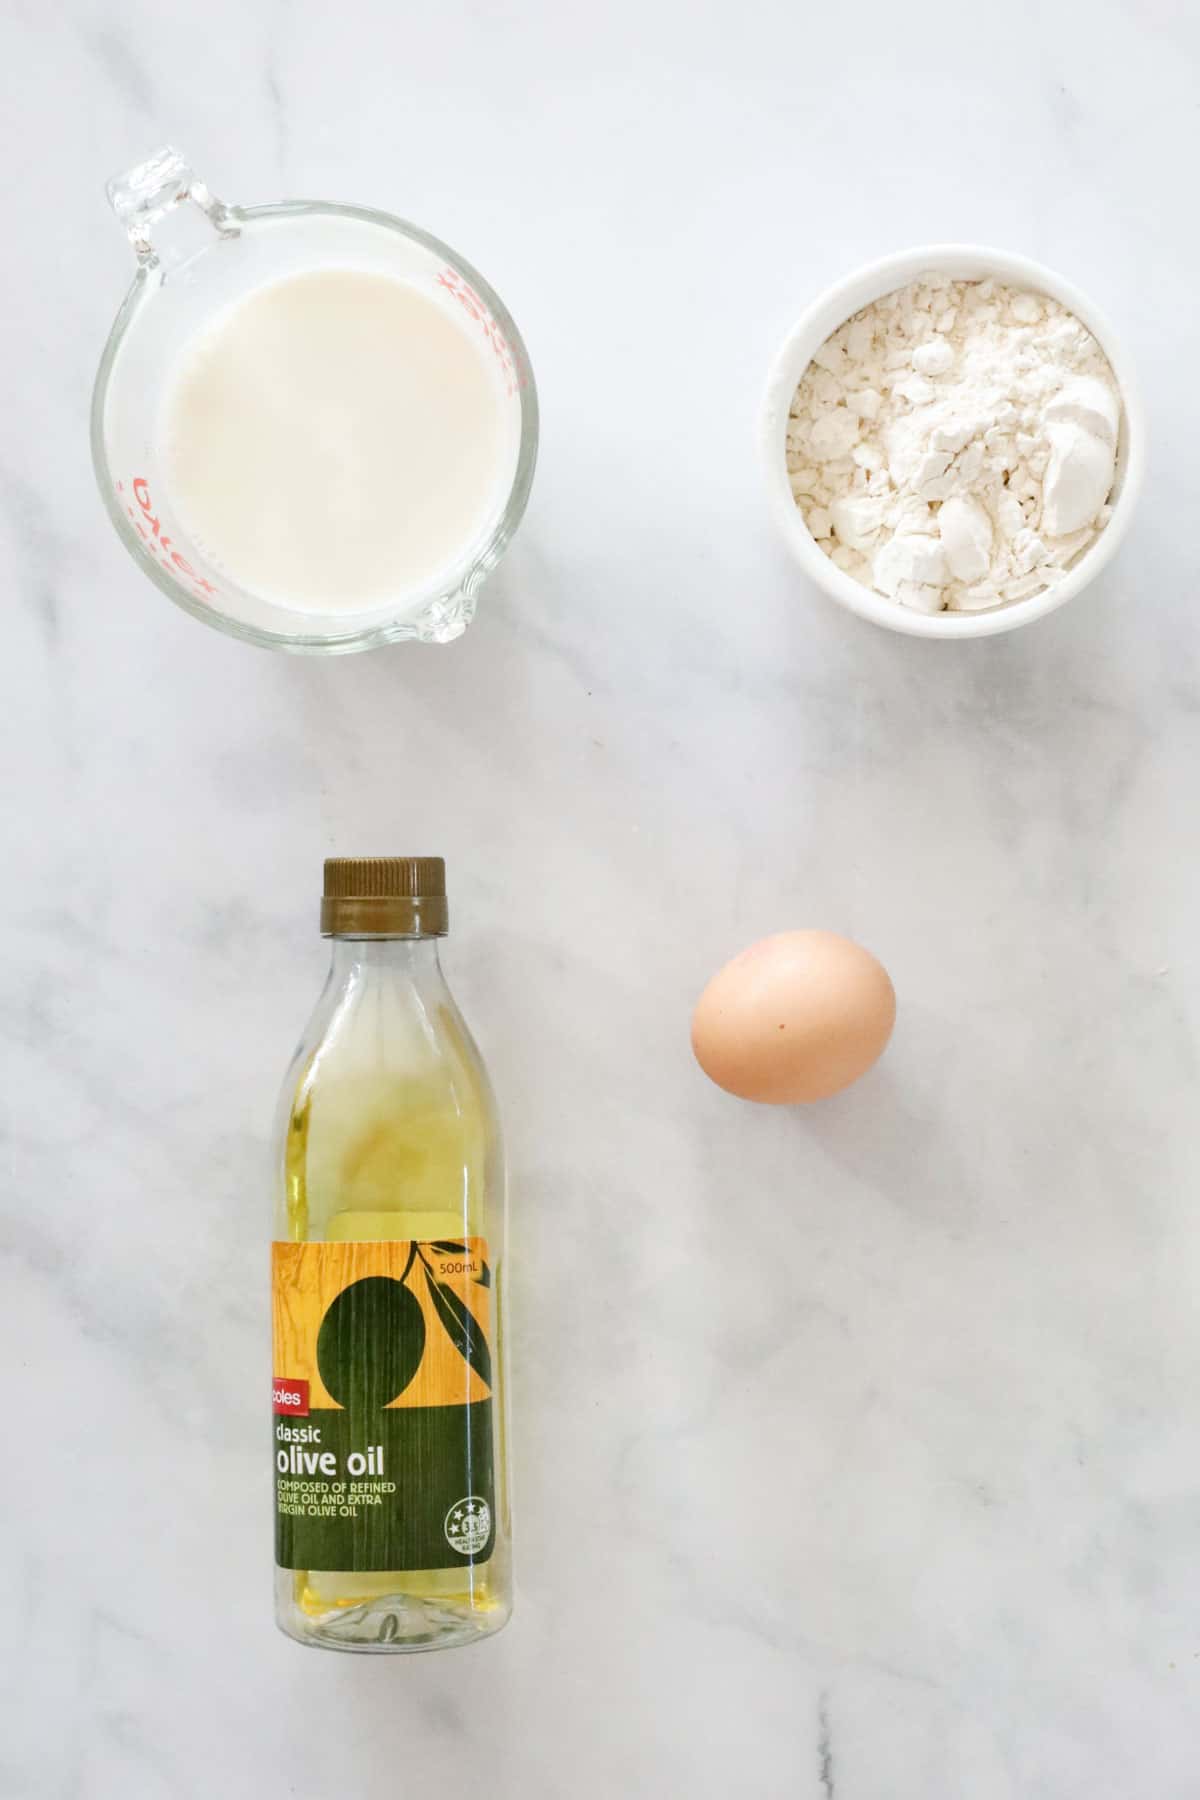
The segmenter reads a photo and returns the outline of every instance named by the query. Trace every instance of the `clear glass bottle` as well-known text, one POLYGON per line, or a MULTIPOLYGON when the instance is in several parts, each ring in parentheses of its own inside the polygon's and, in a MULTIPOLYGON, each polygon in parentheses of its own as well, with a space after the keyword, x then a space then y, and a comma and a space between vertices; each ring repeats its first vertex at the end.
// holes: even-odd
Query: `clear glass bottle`
POLYGON ((496 1110, 483 1064, 439 967, 438 939, 447 929, 444 865, 438 858, 335 859, 326 864, 321 930, 334 941, 330 975, 285 1081, 277 1130, 273 1267, 273 1447, 276 1471, 276 1615, 281 1629, 302 1643, 344 1650, 407 1651, 460 1645, 500 1629, 511 1610, 511 1537, 504 1406, 505 1174, 496 1110))

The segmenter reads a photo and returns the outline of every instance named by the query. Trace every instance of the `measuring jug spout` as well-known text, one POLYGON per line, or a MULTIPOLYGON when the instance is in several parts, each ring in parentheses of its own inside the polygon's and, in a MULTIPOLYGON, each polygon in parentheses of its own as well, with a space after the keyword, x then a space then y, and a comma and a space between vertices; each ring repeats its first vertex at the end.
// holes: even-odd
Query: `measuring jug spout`
POLYGON ((122 224, 142 268, 152 270, 181 259, 179 245, 155 245, 153 229, 185 202, 191 202, 221 236, 237 236, 239 229, 236 209, 219 200, 196 174, 178 148, 164 144, 142 162, 106 182, 106 193, 111 207, 122 224))

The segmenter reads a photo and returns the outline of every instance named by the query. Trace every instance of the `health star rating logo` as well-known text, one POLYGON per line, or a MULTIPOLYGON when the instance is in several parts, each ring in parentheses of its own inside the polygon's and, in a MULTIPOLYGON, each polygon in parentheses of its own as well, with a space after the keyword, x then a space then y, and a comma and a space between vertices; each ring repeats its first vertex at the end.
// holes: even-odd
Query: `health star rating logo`
POLYGON ((491 1535, 491 1514, 487 1501, 477 1496, 467 1496, 452 1507, 446 1516, 444 1528, 446 1539, 452 1549, 461 1555, 468 1556, 477 1554, 485 1548, 491 1535))

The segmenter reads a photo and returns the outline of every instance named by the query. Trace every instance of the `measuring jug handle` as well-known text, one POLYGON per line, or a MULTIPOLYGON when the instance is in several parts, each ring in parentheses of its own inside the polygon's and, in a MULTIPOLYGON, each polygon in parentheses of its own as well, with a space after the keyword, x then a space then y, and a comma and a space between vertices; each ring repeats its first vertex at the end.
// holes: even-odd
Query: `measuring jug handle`
POLYGON ((152 240, 152 228, 184 201, 190 201, 200 209, 221 236, 238 235, 237 211, 215 197, 176 148, 164 144, 144 161, 106 182, 106 194, 112 208, 123 225, 142 269, 154 269, 162 260, 152 240))

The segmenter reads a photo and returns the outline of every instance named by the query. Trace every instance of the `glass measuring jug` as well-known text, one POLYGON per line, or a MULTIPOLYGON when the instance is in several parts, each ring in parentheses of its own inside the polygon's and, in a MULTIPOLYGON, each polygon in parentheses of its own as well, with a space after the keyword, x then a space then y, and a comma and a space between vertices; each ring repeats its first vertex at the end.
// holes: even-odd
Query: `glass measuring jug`
POLYGON ((405 221, 367 208, 303 201, 242 208, 218 201, 177 150, 167 147, 108 184, 108 197, 137 254, 138 270, 104 348, 93 396, 90 437, 97 480, 112 523, 138 566, 169 598, 206 623, 244 640, 300 653, 340 653, 403 640, 448 642, 461 634, 474 615, 477 591, 505 550, 526 508, 536 460, 538 420, 536 391, 525 346, 507 309, 482 277, 442 242, 405 221), (499 407, 503 463, 493 505, 452 559, 421 584, 358 607, 296 606, 239 581, 187 528, 171 491, 164 447, 163 407, 178 361, 200 334, 258 289, 319 270, 389 277, 417 289, 474 336, 484 355, 499 407))

